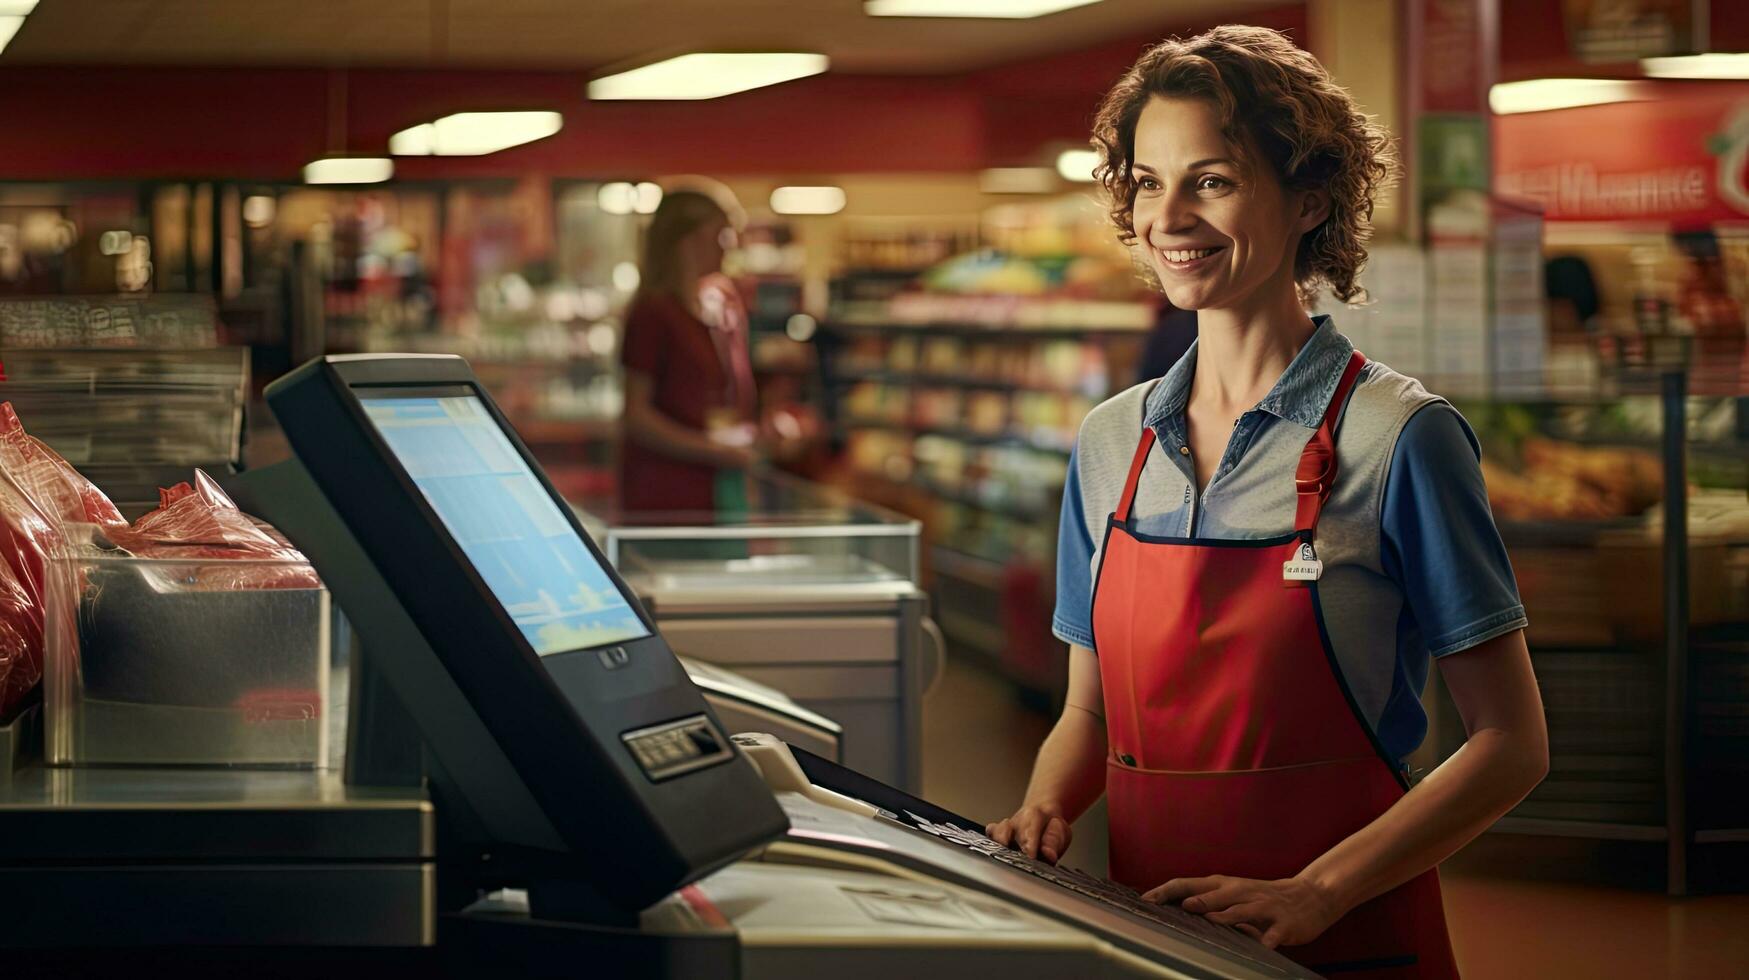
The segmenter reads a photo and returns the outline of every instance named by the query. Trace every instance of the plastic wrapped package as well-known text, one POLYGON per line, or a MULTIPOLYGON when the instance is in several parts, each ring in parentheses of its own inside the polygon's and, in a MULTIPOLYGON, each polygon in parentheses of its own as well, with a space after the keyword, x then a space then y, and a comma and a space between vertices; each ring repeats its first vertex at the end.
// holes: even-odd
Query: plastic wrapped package
POLYGON ((8 720, 42 677, 44 577, 48 542, 54 530, 11 481, 0 472, 0 721, 8 720))
POLYGON ((156 559, 236 559, 245 561, 231 566, 224 561, 203 561, 194 566, 202 571, 197 580, 183 583, 184 587, 214 590, 237 589, 316 588, 321 584, 305 559, 277 530, 242 513, 211 477, 197 469, 193 484, 184 483, 160 492, 160 508, 143 516, 130 527, 106 529, 108 540, 137 557, 156 559))
POLYGON ((127 522, 106 495, 49 446, 26 432, 10 402, 0 403, 0 465, 19 489, 30 498, 42 516, 57 524, 70 522, 94 524, 103 527, 125 527, 127 522))
POLYGON ((125 521, 107 497, 48 446, 26 433, 10 403, 0 403, 0 563, 5 567, 0 579, 0 720, 10 716, 42 677, 46 575, 50 573, 49 559, 62 545, 62 530, 68 522, 90 523, 108 529, 125 527, 125 521))

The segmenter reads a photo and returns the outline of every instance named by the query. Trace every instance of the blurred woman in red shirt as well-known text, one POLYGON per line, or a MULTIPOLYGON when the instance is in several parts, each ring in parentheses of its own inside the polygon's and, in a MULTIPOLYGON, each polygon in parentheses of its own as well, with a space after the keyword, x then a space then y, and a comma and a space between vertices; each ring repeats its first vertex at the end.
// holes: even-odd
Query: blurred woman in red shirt
POLYGON ((721 273, 724 254, 735 243, 734 205, 696 190, 676 190, 664 196, 646 233, 640 286, 627 312, 623 350, 626 393, 620 491, 623 510, 634 512, 708 512, 737 506, 744 497, 744 472, 756 461, 756 398, 747 347, 746 314, 732 286, 721 273))

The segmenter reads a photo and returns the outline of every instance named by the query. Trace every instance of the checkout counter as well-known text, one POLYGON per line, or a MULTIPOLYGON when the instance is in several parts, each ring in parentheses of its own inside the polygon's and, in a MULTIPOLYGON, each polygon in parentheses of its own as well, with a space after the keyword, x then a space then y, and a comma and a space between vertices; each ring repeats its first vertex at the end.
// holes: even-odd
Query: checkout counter
MULTIPOLYGON (((978 825, 891 785, 765 734, 731 734, 635 595, 586 536, 458 357, 324 357, 273 384, 267 395, 299 458, 248 476, 254 504, 307 554, 363 641, 347 685, 345 771, 15 766, 0 789, 0 947, 21 973, 78 946, 101 968, 181 974, 215 960, 258 976, 414 969, 445 976, 545 974, 670 977, 1313 977, 1316 973, 1236 932, 1090 876, 1030 860, 985 838, 978 825)), ((326 703, 307 723, 340 724, 326 703)))
MULTIPOLYGON (((800 707, 842 725, 839 762, 912 793, 921 792, 921 703, 941 675, 945 650, 941 632, 928 614, 928 596, 918 588, 919 522, 783 474, 764 471, 750 481, 748 509, 736 515, 577 510, 580 521, 656 621, 665 639, 685 663, 713 667, 785 695, 800 707)), ((741 730, 767 731, 794 743, 786 733, 754 724, 751 717, 741 730)), ((712 679, 690 666, 695 681, 709 693, 712 679)))

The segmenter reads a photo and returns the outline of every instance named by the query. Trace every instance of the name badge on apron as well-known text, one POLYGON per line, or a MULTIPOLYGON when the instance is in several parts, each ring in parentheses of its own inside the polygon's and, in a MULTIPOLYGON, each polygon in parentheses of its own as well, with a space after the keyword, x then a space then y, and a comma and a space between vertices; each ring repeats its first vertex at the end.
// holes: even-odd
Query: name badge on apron
POLYGON ((1292 586, 1321 579, 1323 564, 1317 557, 1311 541, 1302 541, 1295 555, 1283 564, 1283 579, 1287 585, 1292 586))

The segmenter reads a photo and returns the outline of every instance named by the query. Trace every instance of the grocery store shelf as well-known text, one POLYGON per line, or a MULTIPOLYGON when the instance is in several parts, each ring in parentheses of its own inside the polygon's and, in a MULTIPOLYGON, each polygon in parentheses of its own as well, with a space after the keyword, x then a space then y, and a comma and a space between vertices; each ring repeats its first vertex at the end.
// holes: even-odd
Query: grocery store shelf
POLYGON ((617 438, 619 431, 619 421, 614 419, 523 419, 512 421, 513 428, 525 443, 547 445, 576 442, 609 440, 617 438))
POLYGON ((1741 829, 1721 829, 1696 831, 1693 836, 1694 842, 1698 844, 1729 843, 1740 843, 1749 842, 1749 828, 1741 829))
POLYGON ((1140 337, 1148 331, 1142 327, 1092 326, 1034 327, 1009 324, 943 323, 858 322, 829 321, 821 326, 829 332, 844 334, 881 335, 906 334, 981 337, 1008 339, 1028 338, 1047 339, 1085 340, 1111 337, 1140 337))
POLYGON ((1662 842, 1668 839, 1667 828, 1660 826, 1512 817, 1508 816, 1500 819, 1489 829, 1493 832, 1537 836, 1575 837, 1593 839, 1662 842))
POLYGON ((1070 448, 1059 444, 1038 442, 1016 433, 982 433, 955 427, 912 426, 901 423, 869 419, 845 419, 843 425, 848 429, 873 429, 903 433, 915 436, 936 436, 974 445, 1013 446, 1065 456, 1070 454, 1070 448))
POLYGON ((1012 392, 1032 392, 1072 396, 1080 396, 1087 393, 1070 387, 979 378, 970 376, 899 372, 880 370, 840 371, 834 382, 841 384, 864 382, 874 382, 915 387, 944 387, 1012 392))
MULTIPOLYGON (((1055 520, 1055 511, 1040 507, 1028 507, 1011 503, 998 503, 986 501, 969 492, 952 489, 922 478, 915 478, 904 483, 924 491, 941 502, 957 504, 1020 521, 1032 521, 1055 520)), ((899 482, 880 474, 861 474, 864 478, 881 480, 896 486, 899 482)))

